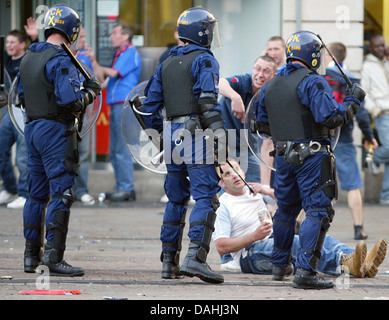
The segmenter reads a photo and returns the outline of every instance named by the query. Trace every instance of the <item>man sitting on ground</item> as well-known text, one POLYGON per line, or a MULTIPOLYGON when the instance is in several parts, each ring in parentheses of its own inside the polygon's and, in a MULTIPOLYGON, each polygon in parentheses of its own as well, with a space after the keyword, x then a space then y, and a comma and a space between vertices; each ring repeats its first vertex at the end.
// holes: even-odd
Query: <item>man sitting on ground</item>
MULTIPOLYGON (((258 183, 250 183, 255 194, 251 193, 237 174, 227 163, 219 166, 220 184, 227 191, 219 198, 220 206, 217 210, 217 215, 213 237, 216 248, 221 256, 230 252, 235 262, 240 265, 242 272, 246 273, 267 274, 272 274, 272 267, 271 258, 273 249, 272 226, 271 220, 263 219, 259 214, 267 209, 262 195, 274 196, 274 190, 258 183)), ((387 248, 387 240, 379 239, 373 248, 368 253, 366 243, 362 240, 357 243, 355 250, 349 247, 333 237, 326 235, 318 267, 319 272, 337 276, 344 272, 359 278, 368 277, 374 277, 378 271, 378 267, 384 260, 387 248)), ((289 276, 293 273, 294 260, 300 248, 298 235, 294 236, 289 276)), ((244 173, 236 161, 230 159, 230 162, 237 172, 244 178, 244 173)))

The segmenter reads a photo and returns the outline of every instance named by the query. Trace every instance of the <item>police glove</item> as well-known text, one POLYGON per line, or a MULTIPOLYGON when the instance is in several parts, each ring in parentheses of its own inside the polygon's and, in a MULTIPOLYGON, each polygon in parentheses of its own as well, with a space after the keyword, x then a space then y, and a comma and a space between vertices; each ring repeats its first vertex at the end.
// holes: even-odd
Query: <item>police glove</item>
POLYGON ((83 87, 89 91, 93 92, 94 98, 99 95, 100 95, 101 91, 101 87, 100 83, 97 79, 93 78, 90 78, 92 79, 83 82, 83 87))
POLYGON ((350 90, 349 96, 350 95, 358 100, 362 103, 363 102, 366 95, 366 93, 359 84, 356 83, 355 82, 350 90))

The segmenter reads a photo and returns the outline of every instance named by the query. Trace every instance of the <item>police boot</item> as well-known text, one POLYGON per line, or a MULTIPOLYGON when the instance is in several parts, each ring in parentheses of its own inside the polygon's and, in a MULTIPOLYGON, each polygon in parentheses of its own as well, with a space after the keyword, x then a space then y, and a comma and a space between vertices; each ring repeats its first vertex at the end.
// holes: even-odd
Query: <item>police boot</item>
POLYGON ((47 232, 53 230, 53 240, 46 243, 43 256, 41 265, 47 266, 50 272, 50 275, 57 276, 80 276, 84 275, 84 270, 81 268, 73 267, 64 261, 63 258, 64 254, 69 221, 70 211, 64 210, 58 210, 56 213, 54 223, 51 223, 47 228, 47 232))
POLYGON ((42 255, 42 246, 40 242, 36 241, 26 240, 25 246, 24 257, 24 272, 29 273, 35 273, 36 269, 40 264, 42 255))
POLYGON ((183 274, 181 273, 180 268, 178 264, 179 258, 179 253, 175 252, 162 252, 161 255, 161 262, 163 263, 162 272, 162 278, 165 279, 178 279, 183 278, 183 274))
POLYGON ((359 278, 363 278, 365 276, 366 270, 366 266, 364 263, 366 257, 367 249, 366 243, 363 241, 359 241, 354 252, 350 254, 346 254, 342 255, 341 262, 342 267, 343 267, 345 272, 349 274, 359 278))
POLYGON ((189 249, 182 266, 181 271, 185 276, 193 277, 195 276, 199 278, 203 281, 211 283, 222 283, 225 281, 223 276, 212 271, 208 264, 205 262, 207 254, 202 253, 203 249, 198 244, 191 242, 189 246, 189 249))
POLYGON ((272 270, 272 272, 273 280, 278 281, 283 281, 285 276, 286 277, 294 274, 294 266, 293 264, 289 262, 287 266, 284 268, 273 265, 272 270))
POLYGON ((49 243, 45 245, 45 247, 41 265, 48 267, 51 276, 68 276, 66 277, 83 276, 84 274, 84 270, 78 267, 74 267, 70 265, 65 261, 63 259, 64 250, 52 247, 49 243))
POLYGON ((310 270, 306 270, 301 268, 297 268, 296 272, 292 286, 295 288, 300 289, 323 289, 332 288, 333 284, 332 280, 328 280, 321 277, 319 277, 317 273, 310 270))

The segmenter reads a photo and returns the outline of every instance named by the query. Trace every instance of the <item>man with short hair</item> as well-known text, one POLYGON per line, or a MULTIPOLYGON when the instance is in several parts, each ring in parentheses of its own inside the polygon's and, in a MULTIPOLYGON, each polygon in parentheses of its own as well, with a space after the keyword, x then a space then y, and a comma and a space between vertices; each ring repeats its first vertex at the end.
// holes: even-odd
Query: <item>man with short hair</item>
MULTIPOLYGON (((220 198, 220 206, 217 211, 217 215, 213 237, 216 248, 221 255, 232 253, 235 264, 240 266, 243 273, 272 274, 272 264, 271 260, 274 242, 271 218, 261 194, 274 197, 274 190, 258 183, 249 183, 254 192, 252 195, 235 170, 243 177, 245 176, 237 161, 230 160, 234 170, 228 165, 224 164, 219 167, 220 184, 226 191, 220 198)), ((367 253, 367 247, 364 241, 357 242, 355 251, 335 238, 326 235, 319 262, 318 269, 324 273, 337 276, 344 272, 359 278, 368 277, 373 277, 377 274, 379 265, 384 261, 387 248, 387 242, 384 238, 378 240, 372 250, 367 253)), ((292 275, 297 254, 301 248, 298 235, 294 235, 292 249, 291 265, 286 275, 292 275)))
MULTIPOLYGON (((245 113, 253 97, 263 86, 266 83, 275 76, 277 69, 277 65, 274 59, 269 56, 266 55, 258 57, 255 61, 251 74, 238 75, 228 78, 221 78, 219 82, 219 93, 223 96, 220 102, 223 117, 226 129, 233 129, 236 133, 236 156, 241 157, 243 153, 240 148, 246 146, 248 156, 247 160, 240 158, 240 163, 247 162, 246 178, 251 182, 261 182, 261 175, 265 172, 261 172, 259 162, 245 144, 240 140, 245 138, 240 136, 241 131, 244 127, 245 113)), ((231 155, 233 145, 230 142, 229 149, 231 155)), ((258 147, 258 145, 252 147, 258 147)))
POLYGON ((273 58, 276 61, 277 65, 277 69, 281 69, 285 64, 286 63, 285 46, 285 42, 282 37, 278 36, 274 36, 269 39, 267 43, 266 54, 273 58))
POLYGON ((107 88, 107 95, 106 102, 111 106, 110 119, 110 159, 114 170, 116 183, 114 189, 106 194, 107 199, 114 201, 135 201, 134 176, 132 158, 125 145, 121 130, 121 116, 124 102, 129 93, 139 82, 141 70, 141 58, 139 53, 132 43, 132 39, 133 33, 130 27, 123 24, 119 24, 113 28, 110 38, 113 48, 117 49, 111 67, 105 67, 100 65, 96 60, 93 52, 91 48, 87 48, 87 53, 92 63, 93 69, 97 77, 102 83, 106 81, 102 86, 107 88))
MULTIPOLYGON (((23 208, 29 193, 27 179, 28 172, 27 167, 27 156, 26 145, 24 137, 15 127, 12 122, 9 112, 7 111, 0 125, 0 172, 3 180, 4 188, 0 193, 0 204, 7 204, 7 208, 14 209, 21 209, 23 208), (15 163, 19 173, 17 184, 15 179, 11 159, 11 153, 12 147, 16 142, 16 152, 15 163)), ((9 32, 6 38, 5 67, 10 77, 11 82, 15 79, 20 69, 20 65, 26 51, 28 36, 25 32, 16 29, 9 32)), ((36 21, 29 18, 29 31, 35 34, 34 27, 38 29, 34 23, 36 21)))
POLYGON ((367 94, 366 96, 365 107, 369 112, 374 122, 376 131, 377 131, 380 145, 374 152, 372 167, 377 175, 379 172, 379 164, 385 164, 384 174, 380 196, 380 205, 389 206, 389 61, 386 59, 385 52, 386 43, 382 35, 375 35, 371 38, 369 48, 370 52, 366 57, 361 70, 361 83, 367 94))

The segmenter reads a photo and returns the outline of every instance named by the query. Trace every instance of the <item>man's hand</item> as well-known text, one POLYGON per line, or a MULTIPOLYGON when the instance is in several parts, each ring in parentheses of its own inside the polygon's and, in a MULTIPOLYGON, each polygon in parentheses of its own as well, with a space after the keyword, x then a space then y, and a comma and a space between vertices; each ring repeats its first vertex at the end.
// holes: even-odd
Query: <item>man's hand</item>
POLYGON ((261 240, 270 235, 272 231, 272 223, 268 222, 263 222, 254 232, 253 234, 255 242, 256 241, 261 240))
POLYGON ((236 98, 231 99, 231 110, 233 114, 236 118, 241 119, 241 122, 244 123, 245 117, 245 109, 243 101, 240 95, 237 95, 236 98))
POLYGON ((37 23, 35 19, 31 17, 30 16, 27 20, 27 24, 24 27, 25 30, 27 35, 31 38, 32 41, 34 41, 38 38, 39 34, 39 29, 37 23))
POLYGON ((355 98, 361 102, 363 102, 364 99, 366 95, 366 93, 359 84, 355 83, 352 86, 351 90, 350 88, 350 95, 355 98))
POLYGON ((91 78, 92 79, 83 82, 83 84, 84 88, 89 89, 97 96, 101 93, 101 87, 100 83, 97 79, 91 78))

